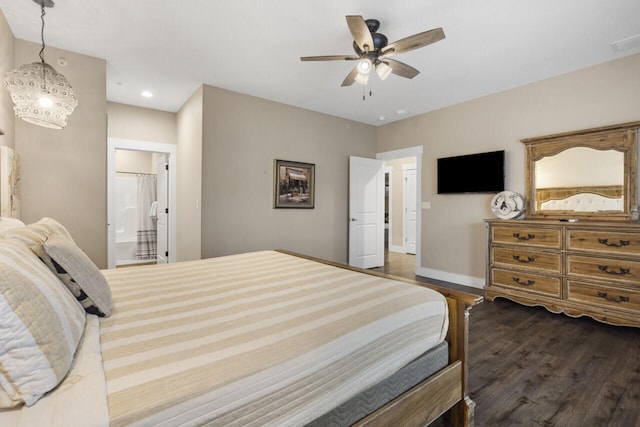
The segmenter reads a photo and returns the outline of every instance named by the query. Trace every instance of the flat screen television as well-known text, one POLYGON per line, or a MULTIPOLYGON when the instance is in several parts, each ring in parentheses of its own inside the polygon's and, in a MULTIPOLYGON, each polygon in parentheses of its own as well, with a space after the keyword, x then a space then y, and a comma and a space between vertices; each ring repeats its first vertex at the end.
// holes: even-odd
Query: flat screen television
POLYGON ((438 194, 484 193, 496 193, 504 190, 504 163, 505 151, 498 151, 479 153, 467 155, 443 158, 437 159, 437 180, 438 194))

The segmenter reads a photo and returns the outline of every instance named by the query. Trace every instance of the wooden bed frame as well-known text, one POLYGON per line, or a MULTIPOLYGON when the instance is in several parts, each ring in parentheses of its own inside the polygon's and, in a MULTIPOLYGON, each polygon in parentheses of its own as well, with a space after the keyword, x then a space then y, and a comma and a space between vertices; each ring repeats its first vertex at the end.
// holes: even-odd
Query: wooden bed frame
POLYGON ((280 250, 279 252, 350 270, 409 283, 433 289, 444 295, 447 301, 449 313, 449 328, 446 339, 449 345, 449 365, 382 407, 356 423, 355 426, 424 426, 430 424, 444 414, 446 418, 446 424, 454 426, 474 426, 474 404, 468 395, 468 354, 469 310, 484 300, 481 296, 378 272, 360 269, 287 251, 280 250))

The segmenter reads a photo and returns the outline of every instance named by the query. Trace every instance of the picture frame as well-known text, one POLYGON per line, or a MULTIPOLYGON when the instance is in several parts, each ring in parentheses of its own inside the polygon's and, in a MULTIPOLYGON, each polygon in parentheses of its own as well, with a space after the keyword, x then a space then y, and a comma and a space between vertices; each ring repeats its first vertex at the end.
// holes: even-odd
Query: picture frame
POLYGON ((274 162, 274 208, 294 208, 313 209, 315 204, 315 164, 283 160, 276 159, 274 162))

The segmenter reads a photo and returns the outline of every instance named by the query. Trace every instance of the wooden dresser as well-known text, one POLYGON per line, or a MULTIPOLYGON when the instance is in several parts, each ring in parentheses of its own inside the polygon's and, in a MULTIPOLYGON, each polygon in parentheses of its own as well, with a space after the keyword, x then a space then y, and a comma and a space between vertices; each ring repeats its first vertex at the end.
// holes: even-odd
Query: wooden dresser
POLYGON ((492 300, 498 297, 504 297, 522 304, 543 306, 554 313, 564 313, 571 316, 589 316, 604 323, 640 327, 640 224, 628 222, 564 222, 556 220, 536 220, 487 220, 488 242, 488 258, 486 299, 492 300))

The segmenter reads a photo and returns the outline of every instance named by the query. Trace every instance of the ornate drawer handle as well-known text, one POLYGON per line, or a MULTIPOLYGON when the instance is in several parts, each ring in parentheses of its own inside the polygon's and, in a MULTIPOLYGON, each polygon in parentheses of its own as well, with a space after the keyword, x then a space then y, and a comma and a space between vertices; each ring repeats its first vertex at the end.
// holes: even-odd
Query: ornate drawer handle
POLYGON ((619 267, 619 271, 609 271, 609 267, 607 266, 598 265, 599 270, 605 273, 613 275, 626 275, 630 273, 630 268, 627 268, 619 267))
POLYGON ((521 263, 530 263, 535 261, 535 257, 533 256, 528 256, 527 259, 521 259, 520 255, 513 255, 513 259, 521 263))
POLYGON ((530 286, 535 284, 535 280, 527 279, 526 282, 521 280, 519 277, 513 277, 512 279, 515 283, 526 286, 530 286))
POLYGON ((606 300, 610 302, 620 303, 621 302, 629 302, 630 298, 620 295, 618 298, 614 297, 609 297, 607 293, 605 292, 599 292, 598 291, 597 296, 606 300))
POLYGON ((513 237, 517 239, 522 241, 526 241, 531 240, 535 238, 535 235, 533 234, 527 234, 527 236, 526 237, 522 237, 521 238, 520 233, 513 233, 513 237))
POLYGON ((619 243, 610 243, 609 244, 608 239, 598 239, 598 242, 603 245, 610 247, 620 247, 629 246, 630 244, 630 240, 619 240, 619 243))

